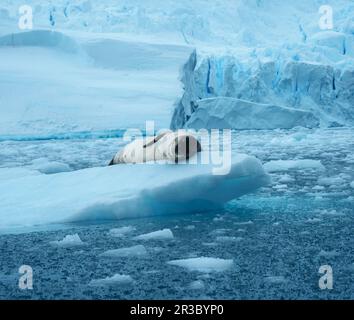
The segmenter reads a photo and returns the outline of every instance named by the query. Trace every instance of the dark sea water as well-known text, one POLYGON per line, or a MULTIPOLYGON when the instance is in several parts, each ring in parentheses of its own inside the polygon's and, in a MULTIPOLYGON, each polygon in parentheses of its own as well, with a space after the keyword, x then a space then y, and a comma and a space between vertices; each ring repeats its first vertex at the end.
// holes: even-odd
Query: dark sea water
MULTIPOLYGON (((223 210, 216 212, 202 212, 190 215, 164 216, 114 221, 104 223, 76 224, 17 230, 0 234, 0 299, 354 299, 354 189, 351 185, 354 180, 354 130, 345 128, 310 130, 300 128, 288 131, 250 131, 234 132, 233 151, 255 155, 264 163, 275 160, 311 159, 320 161, 325 168, 297 167, 271 172, 272 184, 254 193, 228 203, 223 210), (169 264, 170 260, 194 258, 205 257, 233 260, 230 268, 213 272, 192 271, 182 267, 169 264), (147 253, 141 256, 105 257, 99 256, 107 250, 143 245, 147 253), (21 290, 18 285, 20 275, 18 270, 21 265, 30 265, 33 270, 33 290, 21 290), (330 266, 333 271, 333 289, 322 290, 319 286, 320 275, 319 268, 324 265, 330 266), (173 239, 135 240, 135 236, 167 228, 173 232, 173 239), (84 244, 80 246, 59 247, 49 243, 77 233, 84 244), (130 282, 101 282, 93 281, 111 277, 117 274, 130 276, 130 282), (130 232, 119 237, 113 235, 108 231, 121 227, 130 227, 130 232)), ((0 167, 21 166, 31 166, 32 161, 45 155, 48 159, 66 163, 74 170, 92 166, 103 165, 122 144, 121 139, 84 139, 80 140, 22 141, 0 141, 0 167)))

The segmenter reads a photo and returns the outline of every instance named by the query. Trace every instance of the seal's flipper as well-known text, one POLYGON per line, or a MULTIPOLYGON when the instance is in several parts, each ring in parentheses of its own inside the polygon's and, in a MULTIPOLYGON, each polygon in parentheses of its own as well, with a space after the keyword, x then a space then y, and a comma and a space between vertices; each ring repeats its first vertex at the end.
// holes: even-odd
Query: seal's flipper
POLYGON ((154 138, 153 140, 143 146, 143 148, 146 148, 152 145, 158 141, 168 133, 169 132, 165 132, 163 133, 162 133, 154 138))
POLYGON ((109 166, 115 165, 114 164, 114 158, 113 158, 108 165, 109 166))

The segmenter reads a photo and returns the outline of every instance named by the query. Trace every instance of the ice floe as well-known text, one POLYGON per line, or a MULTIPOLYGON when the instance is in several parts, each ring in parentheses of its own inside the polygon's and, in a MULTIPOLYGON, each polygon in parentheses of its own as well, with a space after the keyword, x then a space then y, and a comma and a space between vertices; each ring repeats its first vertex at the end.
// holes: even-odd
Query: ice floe
POLYGON ((146 248, 142 245, 137 245, 131 247, 108 250, 101 254, 100 256, 105 257, 110 257, 114 258, 119 257, 137 257, 146 256, 147 252, 146 248))
POLYGON ((169 229, 162 229, 164 230, 160 230, 145 234, 144 234, 134 237, 134 240, 169 240, 174 238, 174 236, 171 230, 169 229))
POLYGON ((232 268, 234 263, 232 259, 224 259, 208 257, 195 257, 197 258, 182 259, 169 261, 168 264, 176 266, 182 267, 190 271, 196 271, 205 273, 216 272, 223 272, 228 270, 232 268))
POLYGON ((90 281, 89 286, 95 287, 106 286, 119 286, 119 285, 123 286, 131 284, 133 281, 132 277, 128 275, 115 274, 114 276, 100 279, 92 280, 90 281))
POLYGON ((78 234, 74 234, 72 235, 66 235, 62 240, 52 241, 50 243, 51 245, 65 248, 81 246, 85 244, 81 239, 78 234))

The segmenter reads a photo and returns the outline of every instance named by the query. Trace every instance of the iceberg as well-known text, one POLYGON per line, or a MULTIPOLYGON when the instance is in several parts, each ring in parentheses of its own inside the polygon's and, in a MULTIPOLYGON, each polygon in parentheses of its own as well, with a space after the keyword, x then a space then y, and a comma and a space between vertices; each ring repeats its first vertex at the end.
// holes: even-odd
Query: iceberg
POLYGON ((14 179, 0 180, 0 223, 1 229, 58 223, 84 221, 107 220, 142 217, 147 216, 199 212, 220 208, 227 202, 248 193, 252 192, 269 183, 269 177, 265 172, 259 160, 251 156, 239 154, 233 157, 231 169, 227 175, 213 175, 213 164, 156 164, 120 165, 105 167, 99 167, 69 172, 64 172, 50 175, 42 174, 14 175, 14 179))

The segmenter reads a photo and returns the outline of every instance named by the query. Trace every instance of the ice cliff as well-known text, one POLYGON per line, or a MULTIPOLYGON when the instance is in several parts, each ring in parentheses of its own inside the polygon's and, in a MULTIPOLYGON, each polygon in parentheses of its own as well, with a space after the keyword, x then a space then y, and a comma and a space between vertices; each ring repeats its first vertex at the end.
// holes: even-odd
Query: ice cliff
POLYGON ((182 69, 182 81, 184 88, 184 95, 177 103, 171 123, 171 127, 175 129, 183 127, 199 128, 203 127, 209 128, 261 129, 290 128, 296 126, 315 127, 319 125, 327 126, 354 125, 354 35, 331 31, 315 35, 310 44, 276 50, 266 49, 247 49, 240 53, 212 55, 194 52, 182 69))

